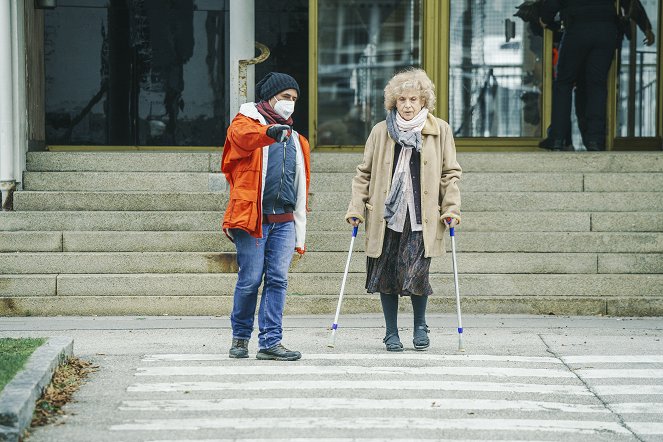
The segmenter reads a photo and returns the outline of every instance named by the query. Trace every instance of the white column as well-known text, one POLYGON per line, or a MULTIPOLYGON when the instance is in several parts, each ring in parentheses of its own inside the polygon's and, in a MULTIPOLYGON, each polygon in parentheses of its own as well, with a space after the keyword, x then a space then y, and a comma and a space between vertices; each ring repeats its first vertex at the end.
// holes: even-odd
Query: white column
POLYGON ((255 6, 255 0, 230 0, 229 58, 230 84, 229 92, 230 98, 230 119, 234 118, 244 101, 254 101, 255 79, 255 69, 252 65, 247 67, 246 78, 240 78, 239 71, 239 60, 248 60, 255 57, 255 26, 254 22, 255 6))
POLYGON ((22 172, 26 170, 26 157, 28 141, 27 80, 26 49, 25 24, 25 6, 26 0, 12 0, 12 27, 13 39, 12 44, 13 78, 12 86, 13 90, 13 127, 14 149, 14 178, 18 186, 22 186, 22 172))
POLYGON ((9 0, 0 1, 0 190, 2 194, 2 208, 6 208, 6 203, 15 186, 14 164, 15 158, 14 154, 13 113, 13 62, 12 51, 13 31, 12 8, 9 0))

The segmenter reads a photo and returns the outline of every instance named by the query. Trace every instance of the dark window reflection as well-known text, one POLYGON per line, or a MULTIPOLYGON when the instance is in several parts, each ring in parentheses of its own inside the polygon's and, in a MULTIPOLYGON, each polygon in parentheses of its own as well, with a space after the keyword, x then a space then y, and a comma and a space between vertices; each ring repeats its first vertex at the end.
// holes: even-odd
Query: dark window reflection
POLYGON ((227 75, 228 69, 227 57, 228 1, 162 0, 59 0, 57 8, 46 12, 45 52, 47 144, 132 145, 217 146, 224 140, 228 105, 227 75))
POLYGON ((256 82, 269 72, 274 71, 287 73, 295 78, 300 86, 301 98, 297 103, 293 118, 296 130, 308 137, 308 102, 309 98, 308 83, 308 53, 309 47, 308 0, 256 0, 255 5, 255 39, 270 48, 270 57, 264 62, 256 65, 255 72, 256 82))

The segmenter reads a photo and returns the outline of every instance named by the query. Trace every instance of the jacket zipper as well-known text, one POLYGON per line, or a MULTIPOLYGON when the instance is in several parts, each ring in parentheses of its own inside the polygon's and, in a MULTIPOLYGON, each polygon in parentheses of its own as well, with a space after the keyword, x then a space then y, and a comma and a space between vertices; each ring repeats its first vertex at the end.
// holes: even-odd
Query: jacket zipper
POLYGON ((286 156, 286 149, 287 145, 286 142, 283 142, 283 157, 282 168, 282 172, 280 180, 279 190, 273 204, 273 214, 276 214, 275 210, 275 206, 279 199, 283 184, 284 176, 285 172, 286 156))

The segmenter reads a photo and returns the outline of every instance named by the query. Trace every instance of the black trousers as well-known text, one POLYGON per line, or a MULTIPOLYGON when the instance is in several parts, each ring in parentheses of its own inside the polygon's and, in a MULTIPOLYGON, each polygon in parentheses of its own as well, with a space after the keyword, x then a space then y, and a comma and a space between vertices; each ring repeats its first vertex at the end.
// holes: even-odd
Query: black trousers
POLYGON ((607 89, 608 72, 615 54, 618 40, 618 30, 616 22, 609 21, 581 23, 577 22, 563 33, 557 68, 557 77, 553 85, 551 138, 558 140, 565 140, 571 131, 571 106, 574 84, 579 86, 576 98, 576 105, 581 111, 578 116, 582 127, 583 143, 605 149, 607 89))

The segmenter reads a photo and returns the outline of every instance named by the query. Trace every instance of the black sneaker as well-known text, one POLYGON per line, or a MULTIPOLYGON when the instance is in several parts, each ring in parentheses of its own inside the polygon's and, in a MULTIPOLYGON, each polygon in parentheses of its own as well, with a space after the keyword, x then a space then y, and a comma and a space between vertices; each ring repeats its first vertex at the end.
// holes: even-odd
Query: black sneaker
POLYGON ((266 349, 260 349, 256 355, 256 358, 262 360, 292 361, 297 360, 301 358, 301 353, 297 351, 293 351, 286 348, 281 344, 278 344, 266 349))
POLYGON ((244 339, 232 338, 232 345, 229 351, 229 358, 249 358, 248 351, 248 347, 249 339, 244 339))

